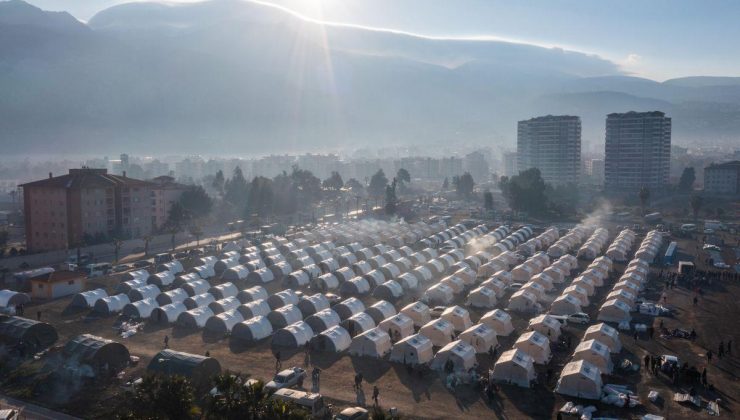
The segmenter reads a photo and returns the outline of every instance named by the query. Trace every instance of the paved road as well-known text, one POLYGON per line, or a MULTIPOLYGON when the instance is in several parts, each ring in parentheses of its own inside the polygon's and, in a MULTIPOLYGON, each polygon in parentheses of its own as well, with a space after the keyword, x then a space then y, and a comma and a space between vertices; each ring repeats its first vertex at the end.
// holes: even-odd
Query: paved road
POLYGON ((0 394, 0 408, 4 409, 13 408, 21 410, 21 419, 36 420, 79 420, 79 419, 60 412, 57 412, 46 408, 14 399, 0 394))

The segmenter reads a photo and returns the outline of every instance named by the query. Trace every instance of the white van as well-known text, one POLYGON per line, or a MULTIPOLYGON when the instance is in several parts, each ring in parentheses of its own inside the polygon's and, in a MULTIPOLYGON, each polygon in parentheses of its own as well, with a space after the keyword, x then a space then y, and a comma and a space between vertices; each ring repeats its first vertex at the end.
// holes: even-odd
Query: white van
POLYGON ((317 393, 310 393, 293 389, 285 388, 275 391, 270 398, 277 399, 295 404, 300 407, 308 411, 313 418, 322 418, 327 415, 328 411, 327 407, 321 395, 317 393))
POLYGON ((684 224, 679 228, 684 232, 695 232, 697 228, 695 224, 684 224))

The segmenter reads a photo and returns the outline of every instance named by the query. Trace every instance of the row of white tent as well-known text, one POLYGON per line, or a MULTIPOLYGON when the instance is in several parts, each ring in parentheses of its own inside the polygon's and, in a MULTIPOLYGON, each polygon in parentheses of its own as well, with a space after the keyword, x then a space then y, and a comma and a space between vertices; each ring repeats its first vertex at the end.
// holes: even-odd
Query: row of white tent
POLYGON ((441 222, 430 225, 423 222, 408 224, 403 221, 391 222, 364 219, 359 221, 350 221, 338 224, 328 224, 320 226, 309 231, 302 231, 295 234, 295 238, 299 238, 314 242, 329 241, 344 243, 357 242, 367 245, 383 242, 395 246, 409 245, 445 228, 441 222))
POLYGON ((531 227, 525 226, 518 229, 503 239, 497 241, 486 248, 493 256, 496 256, 507 251, 515 251, 518 246, 530 238, 533 234, 531 227))
POLYGON ((569 254, 565 254, 548 266, 543 264, 549 260, 544 259, 548 256, 543 251, 530 258, 533 262, 526 265, 522 264, 511 271, 514 279, 527 279, 525 284, 509 298, 507 308, 515 311, 527 313, 536 313, 541 312, 543 302, 547 301, 547 293, 554 289, 554 284, 562 284, 569 275, 571 271, 577 267, 577 262, 576 258, 569 254), (530 275, 529 279, 523 274, 519 274, 519 277, 514 276, 514 271, 518 268, 530 275), (537 263, 535 259, 541 260, 537 263))
POLYGON ((624 273, 613 286, 604 303, 601 307, 598 314, 597 319, 606 322, 613 322, 618 324, 631 322, 631 312, 635 310, 637 297, 644 288, 648 279, 649 265, 646 260, 635 258, 627 266, 624 273))
POLYGON ((583 259, 592 260, 600 255, 609 238, 609 231, 602 227, 600 227, 595 229, 591 235, 579 249, 576 256, 583 259))
POLYGON ((626 262, 628 253, 631 251, 636 235, 631 229, 623 229, 617 236, 606 251, 605 255, 615 262, 626 262))
POLYGON ((557 258, 562 256, 573 250, 577 246, 581 244, 584 240, 594 229, 594 227, 589 225, 579 224, 573 228, 565 235, 561 237, 552 245, 548 248, 547 253, 551 258, 557 258))
POLYGON ((536 252, 545 249, 554 243, 559 237, 559 230, 555 227, 550 227, 536 237, 528 240, 517 247, 517 252, 525 256, 531 256, 536 252))

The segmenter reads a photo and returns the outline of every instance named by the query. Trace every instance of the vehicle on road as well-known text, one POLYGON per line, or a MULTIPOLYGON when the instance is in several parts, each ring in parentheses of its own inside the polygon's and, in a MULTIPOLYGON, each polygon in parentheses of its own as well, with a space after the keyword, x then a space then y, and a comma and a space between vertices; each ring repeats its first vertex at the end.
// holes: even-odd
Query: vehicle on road
POLYGON ((567 316, 567 319, 569 323, 578 324, 588 324, 590 321, 590 316, 585 313, 579 312, 567 316))
POLYGON ((189 255, 188 252, 182 251, 184 252, 179 252, 174 255, 174 258, 180 260, 178 259, 183 259, 188 258, 189 255))
POLYGON ((145 268, 151 266, 151 262, 147 260, 140 260, 135 262, 131 265, 136 268, 145 268))
POLYGON ((95 264, 89 264, 85 267, 85 271, 88 277, 92 278, 99 277, 109 274, 111 271, 111 267, 110 263, 97 263, 95 264))
POLYGON ((271 390, 276 390, 296 386, 300 381, 306 377, 306 373, 304 369, 299 367, 293 367, 279 372, 274 376, 272 381, 268 382, 265 386, 266 389, 271 390))
POLYGON ((157 265, 170 262, 174 259, 173 258, 172 254, 168 253, 161 253, 156 255, 154 261, 156 265, 157 265))
POLYGON ((732 267, 730 265, 723 262, 716 262, 713 264, 715 268, 726 269, 727 269, 732 267))
POLYGON ((365 408, 359 407, 351 407, 343 410, 338 414, 333 417, 333 419, 338 420, 369 420, 369 412, 365 408))
POLYGON ((705 244, 702 249, 706 251, 714 251, 721 252, 721 248, 719 246, 711 244, 705 244))
POLYGON ((323 418, 328 415, 328 408, 324 402, 322 395, 317 393, 311 393, 298 390, 283 388, 276 391, 271 395, 270 399, 281 400, 295 404, 307 410, 310 414, 311 418, 323 418))
POLYGON ((112 269, 113 272, 118 273, 130 270, 132 267, 131 265, 127 264, 121 264, 114 266, 112 269))

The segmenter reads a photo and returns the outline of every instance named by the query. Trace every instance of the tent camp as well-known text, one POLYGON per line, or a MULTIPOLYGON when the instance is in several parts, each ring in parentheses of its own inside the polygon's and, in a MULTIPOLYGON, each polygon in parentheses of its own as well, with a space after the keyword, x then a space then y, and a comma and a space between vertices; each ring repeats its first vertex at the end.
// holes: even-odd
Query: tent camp
POLYGON ((397 314, 394 306, 390 303, 388 301, 380 300, 366 309, 364 312, 371 316, 376 324, 397 314))
POLYGON ((231 282, 227 282, 216 286, 211 287, 208 291, 210 294, 214 296, 217 300, 229 297, 235 297, 238 293, 239 289, 231 282))
POLYGON ((585 360, 578 360, 566 364, 562 371, 554 392, 561 394, 586 399, 597 400, 601 399, 602 391, 601 371, 596 366, 585 360))
POLYGON ((162 323, 166 323, 170 324, 175 322, 181 313, 187 311, 187 307, 181 302, 177 302, 165 305, 153 309, 150 315, 149 320, 153 322, 162 323))
POLYGON ((188 298, 183 301, 184 305, 189 309, 193 309, 206 306, 212 302, 213 302, 217 299, 211 294, 206 292, 198 295, 192 296, 188 298))
POLYGON ((253 286, 253 287, 239 291, 236 296, 236 297, 242 304, 264 299, 268 299, 268 294, 265 288, 261 286, 253 286))
POLYGON ((455 305, 447 308, 442 312, 440 318, 449 322, 453 325, 454 330, 458 332, 466 330, 472 326, 472 322, 470 316, 469 311, 459 306, 455 305))
POLYGON ((564 269, 555 265, 551 265, 541 273, 551 277, 553 283, 557 284, 561 284, 565 281, 565 277, 568 275, 569 271, 568 272, 564 269))
POLYGON ((64 357, 67 361, 64 366, 70 367, 74 366, 74 369, 79 369, 79 366, 89 366, 95 374, 108 375, 116 374, 128 365, 130 357, 128 349, 123 345, 117 342, 88 334, 83 334, 75 337, 68 341, 65 345, 62 352, 64 357))
POLYGON ((483 323, 479 323, 479 324, 472 326, 461 333, 458 337, 461 340, 471 345, 475 349, 476 353, 487 353, 492 349, 496 349, 498 345, 498 342, 495 330, 483 323))
POLYGON ((159 306, 165 305, 177 302, 182 302, 189 297, 189 296, 185 290, 181 288, 177 288, 166 292, 161 293, 156 297, 156 301, 159 306))
POLYGON ((337 353, 341 352, 349 348, 352 342, 352 338, 349 334, 343 327, 336 325, 316 335, 311 341, 311 348, 321 351, 325 351, 337 353))
POLYGON ((214 314, 208 306, 202 306, 204 307, 199 307, 180 313, 177 319, 176 324, 182 328, 187 329, 194 329, 203 328, 210 317, 214 316, 214 314))
POLYGON ((421 302, 413 302, 405 306, 401 309, 400 313, 406 315, 414 321, 414 327, 420 327, 426 324, 432 320, 432 316, 428 306, 421 302))
POLYGON ((237 309, 242 315, 244 319, 249 319, 258 316, 266 316, 271 310, 265 299, 261 299, 253 302, 249 302, 245 304, 240 305, 237 309))
POLYGON ((378 358, 382 358, 391 351, 391 340, 388 334, 378 328, 374 328, 354 337, 350 346, 349 351, 350 354, 356 356, 364 356, 378 358))
POLYGON ((276 331, 275 332, 272 339, 272 346, 276 347, 291 348, 295 349, 303 346, 311 340, 314 334, 310 326, 306 323, 302 321, 297 322, 276 331))
POLYGON ((353 297, 344 300, 333 307, 342 320, 346 319, 365 310, 364 304, 359 300, 353 297))
POLYGON ((420 328, 419 333, 425 336, 431 340, 435 346, 444 346, 454 340, 454 326, 449 322, 442 319, 437 319, 429 322, 420 328))
POLYGON ((574 351, 572 361, 585 360, 597 367, 604 374, 611 374, 613 368, 613 364, 610 355, 609 347, 597 340, 593 339, 589 339, 580 342, 574 351))
POLYGON ((146 370, 151 373, 170 376, 177 375, 187 378, 195 388, 200 389, 211 386, 211 382, 213 377, 221 373, 221 367, 219 363, 216 359, 199 355, 175 351, 170 349, 165 349, 156 354, 151 360, 146 370))
POLYGON ((272 326, 266 316, 256 316, 238 323, 232 327, 231 333, 231 337, 238 340, 242 340, 248 342, 255 342, 268 337, 272 334, 273 330, 272 326))
POLYGON ((456 340, 442 347, 435 355, 429 367, 434 370, 444 370, 448 361, 452 362, 453 372, 466 372, 477 365, 476 352, 473 346, 466 342, 461 340, 456 340))
POLYGON ((363 259, 359 259, 361 260, 351 265, 350 267, 354 273, 358 276, 362 276, 369 273, 374 269, 369 262, 363 259))
POLYGON ((510 298, 507 307, 510 310, 528 313, 531 312, 539 312, 540 306, 537 302, 537 296, 528 290, 520 289, 515 292, 510 298))
POLYGON ((431 287, 424 293, 423 300, 433 305, 448 305, 452 302, 454 298, 454 294, 453 289, 446 285, 441 283, 437 283, 431 287))
POLYGON ((145 299, 129 303, 124 306, 122 310, 122 315, 130 318, 139 319, 145 319, 149 318, 153 310, 159 306, 157 302, 154 298, 147 298, 145 299))
POLYGON ((609 299, 601 306, 596 320, 607 322, 612 322, 619 323, 631 321, 630 308, 628 305, 621 301, 616 299, 609 299))
POLYGON ((267 302, 271 309, 276 309, 288 305, 297 305, 300 299, 296 293, 293 290, 287 289, 271 295, 267 298, 267 302))
POLYGON ((543 287, 546 292, 548 292, 552 290, 554 286, 553 285, 554 283, 553 278, 543 272, 532 276, 531 281, 538 284, 543 287))
POLYGON ((134 279, 122 282, 117 285, 115 292, 118 293, 124 293, 126 294, 132 290, 138 288, 143 287, 147 285, 147 281, 144 277, 144 279, 134 279))
POLYGON ((547 314, 542 314, 533 318, 529 322, 529 330, 536 331, 549 338, 550 342, 557 342, 561 334, 561 324, 558 320, 547 314))
POLYGON ((312 288, 319 291, 324 292, 331 290, 336 290, 339 286, 340 282, 334 274, 328 273, 320 276, 314 279, 313 282, 312 288))
MULTIPOLYGON (((268 267, 272 272, 274 279, 280 281, 286 276, 290 274, 293 270, 290 264, 285 261, 281 261, 268 267)), ((334 261, 333 259, 330 261, 334 261)), ((337 267, 338 269, 338 264, 337 267)))
POLYGON ((71 307, 84 308, 92 308, 97 300, 109 296, 105 290, 105 289, 100 288, 98 289, 90 290, 76 294, 72 299, 69 306, 71 307))
POLYGON ((352 253, 348 252, 347 253, 341 254, 337 257, 337 261, 341 267, 348 267, 357 262, 358 260, 356 256, 352 253))
POLYGON ((427 284, 433 280, 434 276, 431 270, 424 266, 420 266, 413 269, 410 273, 416 276, 420 283, 427 284))
POLYGON ((397 314, 378 323, 378 328, 386 332, 391 338, 394 343, 415 333, 414 328, 413 320, 409 317, 403 314, 397 314))
POLYGON ((11 348, 17 346, 22 346, 21 351, 22 356, 34 354, 53 345, 58 339, 58 335, 56 329, 50 324, 16 316, 0 316, 0 344, 11 348))
POLYGON ((434 356, 433 351, 433 344, 430 339, 420 334, 415 334, 405 338, 393 345, 389 359, 392 362, 399 362, 411 366, 426 365, 432 361, 434 356))
POLYGON ((216 334, 223 335, 231 332, 234 326, 239 323, 245 320, 239 311, 235 309, 231 309, 217 314, 211 317, 206 321, 205 328, 206 330, 216 334))
POLYGON ((219 260, 214 263, 214 270, 217 275, 222 274, 228 268, 236 266, 240 264, 239 258, 238 254, 229 258, 219 260))
POLYGON ((516 348, 503 352, 495 364, 489 378, 490 382, 496 382, 512 384, 522 387, 529 388, 537 376, 534 367, 534 359, 526 353, 516 348))
POLYGON ((619 332, 614 328, 604 323, 599 323, 588 327, 583 337, 583 340, 596 340, 602 343, 608 347, 611 353, 618 353, 621 349, 621 342, 619 338, 619 332))
POLYGON ((321 293, 317 293, 313 295, 301 297, 297 305, 301 312, 304 318, 314 314, 318 312, 329 308, 330 306, 328 299, 321 293))
POLYGON ((155 285, 161 288, 169 286, 175 281, 175 274, 171 271, 163 271, 155 274, 150 275, 147 280, 147 283, 151 285, 155 285))
POLYGON ((189 282, 181 285, 181 287, 189 296, 193 296, 202 294, 207 292, 211 287, 207 280, 199 280, 197 281, 189 282))
POLYGON ((348 281, 342 283, 340 287, 340 293, 343 297, 356 296, 361 296, 369 294, 371 289, 370 285, 367 280, 363 277, 357 276, 348 281))
POLYGON ((487 325, 495 331, 497 336, 509 336, 514 330, 512 323, 511 317, 506 311, 499 309, 495 309, 484 314, 481 318, 479 322, 487 325))
POLYGON ((489 288, 484 286, 480 286, 469 293, 466 301, 466 305, 476 308, 492 308, 496 306, 497 301, 496 294, 493 290, 489 288))
POLYGON ((517 266, 511 270, 512 279, 517 282, 528 282, 535 273, 536 275, 536 269, 530 264, 523 263, 517 266))
POLYGON ((341 324, 349 333, 353 337, 357 335, 365 332, 376 327, 376 323, 371 316, 364 312, 360 312, 341 322, 341 324))
POLYGON ((120 294, 106 297, 98 299, 95 303, 93 308, 94 312, 104 315, 109 315, 115 313, 121 312, 124 306, 130 302, 128 295, 122 293, 120 294))
POLYGON ((312 276, 304 269, 296 270, 284 277, 282 283, 284 287, 292 289, 298 289, 303 288, 309 286, 312 276))
POLYGON ((553 302, 550 307, 549 313, 552 315, 569 315, 577 313, 582 311, 581 305, 581 301, 576 297, 568 294, 564 294, 557 297, 553 302))
POLYGON ((217 314, 235 309, 241 305, 241 302, 234 296, 221 299, 208 303, 208 307, 212 310, 214 314, 217 314))
POLYGON ((374 298, 381 300, 392 301, 396 301, 402 297, 404 293, 404 289, 399 283, 394 280, 389 280, 384 283, 376 287, 372 294, 374 298))
POLYGON ((301 312, 296 305, 290 304, 274 309, 266 316, 275 330, 282 328, 300 321, 303 319, 301 312))
POLYGON ((398 267, 395 263, 389 262, 382 266, 377 269, 383 274, 386 279, 392 279, 397 277, 401 275, 402 269, 398 267))
POLYGON ((335 326, 339 325, 341 321, 338 314, 333 310, 327 308, 307 317, 305 321, 311 328, 314 333, 319 333, 335 326))
POLYGON ((552 356, 549 341, 547 337, 536 331, 531 331, 522 334, 517 340, 514 345, 514 347, 523 351, 531 356, 537 364, 548 364, 552 356))

